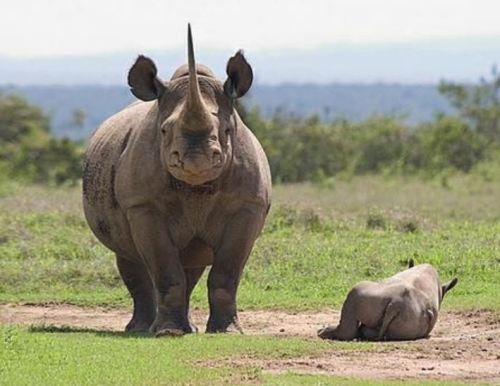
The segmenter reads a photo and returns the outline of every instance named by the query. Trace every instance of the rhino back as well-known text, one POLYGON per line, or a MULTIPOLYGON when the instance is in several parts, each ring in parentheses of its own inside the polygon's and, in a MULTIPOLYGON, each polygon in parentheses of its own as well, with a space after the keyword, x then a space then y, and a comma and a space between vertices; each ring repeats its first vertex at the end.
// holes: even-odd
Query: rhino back
POLYGON ((439 281, 438 273, 432 265, 428 264, 420 264, 399 273, 387 280, 403 281, 406 284, 419 290, 420 296, 425 296, 436 308, 439 304, 439 300, 441 288, 439 281))

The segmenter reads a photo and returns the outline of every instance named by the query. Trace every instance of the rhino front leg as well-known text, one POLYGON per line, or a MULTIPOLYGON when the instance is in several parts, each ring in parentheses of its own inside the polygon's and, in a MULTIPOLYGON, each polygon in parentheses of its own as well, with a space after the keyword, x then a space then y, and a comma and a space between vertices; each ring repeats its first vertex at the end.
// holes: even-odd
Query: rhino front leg
POLYGON ((166 221, 154 208, 144 207, 137 207, 128 210, 127 214, 134 243, 146 266, 152 281, 156 302, 156 317, 150 328, 151 332, 157 335, 181 335, 192 331, 187 316, 186 287, 186 278, 179 257, 179 252, 171 240, 166 221))
POLYGON ((186 279, 186 302, 187 316, 192 332, 198 332, 198 329, 191 319, 189 307, 191 294, 194 288, 198 282, 206 267, 202 267, 200 268, 188 268, 184 270, 186 279))
POLYGON ((254 242, 261 230, 264 218, 266 212, 245 210, 235 215, 232 220, 226 224, 225 231, 219 247, 216 249, 214 263, 210 271, 208 282, 208 290, 210 314, 206 329, 206 333, 233 332, 243 333, 237 317, 236 295, 242 271, 253 246, 254 242))
POLYGON ((151 279, 143 263, 139 262, 133 262, 117 255, 117 266, 123 281, 132 297, 134 310, 132 318, 125 328, 126 332, 147 332, 154 321, 156 313, 153 290, 151 279))
MULTIPOLYGON (((241 273, 241 269, 214 265, 211 270, 209 276, 209 300, 210 314, 206 329, 206 333, 233 332, 243 332, 239 324, 237 315, 236 298, 237 289, 241 273)), ((240 262, 246 258, 240 258, 240 262)))

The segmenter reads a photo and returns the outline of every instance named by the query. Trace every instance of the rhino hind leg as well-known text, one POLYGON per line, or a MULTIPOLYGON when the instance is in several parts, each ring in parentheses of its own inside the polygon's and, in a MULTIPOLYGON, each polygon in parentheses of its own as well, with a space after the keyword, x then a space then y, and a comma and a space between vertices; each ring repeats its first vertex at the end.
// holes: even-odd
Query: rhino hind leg
POLYGON ((139 263, 134 263, 117 255, 117 266, 123 281, 132 297, 134 309, 132 318, 126 326, 125 331, 130 332, 147 332, 154 320, 156 315, 152 284, 149 276, 143 264, 139 263))
POLYGON ((390 302, 387 306, 384 314, 381 327, 378 335, 377 340, 383 340, 387 338, 387 333, 389 328, 391 324, 394 320, 399 314, 401 310, 399 303, 390 302))
POLYGON ((201 267, 197 268, 189 268, 183 269, 186 277, 186 301, 187 307, 186 307, 188 315, 187 316, 192 332, 198 332, 198 329, 191 319, 190 314, 189 307, 190 297, 194 288, 198 282, 204 271, 206 267, 201 267))

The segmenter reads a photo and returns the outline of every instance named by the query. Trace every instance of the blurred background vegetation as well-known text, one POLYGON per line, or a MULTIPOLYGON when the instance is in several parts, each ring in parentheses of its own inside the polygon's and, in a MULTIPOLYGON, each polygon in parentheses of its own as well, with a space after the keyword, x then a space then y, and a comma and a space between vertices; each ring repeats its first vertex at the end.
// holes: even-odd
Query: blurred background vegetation
POLYGON ((22 97, 10 94, 0 94, 0 172, 4 177, 14 177, 29 182, 48 184, 75 184, 81 177, 81 162, 83 151, 83 143, 74 141, 64 138, 60 139, 53 136, 51 132, 50 120, 46 114, 38 107, 29 103, 22 97))
MULTIPOLYGON (((441 81, 437 89, 455 109, 452 113, 436 113, 434 119, 414 125, 407 124, 402 117, 387 115, 375 115, 360 121, 337 119, 328 121, 318 115, 306 117, 297 117, 278 109, 270 118, 265 118, 258 107, 247 107, 243 104, 237 104, 243 119, 260 140, 269 158, 274 181, 280 183, 311 181, 324 184, 333 183, 334 178, 375 173, 392 174, 418 174, 426 177, 440 175, 445 185, 447 175, 457 171, 466 173, 477 169, 487 178, 492 178, 500 159, 500 75, 494 67, 490 76, 473 85, 441 81)), ((85 142, 58 137, 52 132, 49 116, 37 106, 18 95, 4 92, 0 97, 0 171, 4 177, 20 179, 24 181, 51 185, 76 184, 81 175, 81 161, 85 142)), ((83 127, 86 117, 84 110, 74 110, 70 125, 83 127)))

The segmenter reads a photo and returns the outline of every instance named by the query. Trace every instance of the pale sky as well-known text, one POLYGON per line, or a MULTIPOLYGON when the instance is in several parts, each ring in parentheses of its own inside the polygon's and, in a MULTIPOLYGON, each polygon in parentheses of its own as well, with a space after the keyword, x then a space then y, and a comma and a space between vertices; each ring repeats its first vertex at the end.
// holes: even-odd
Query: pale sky
POLYGON ((248 51, 282 48, 306 49, 324 45, 342 43, 378 43, 454 37, 500 36, 500 0, 303 0, 248 0, 244 1, 214 0, 205 1, 171 0, 0 0, 0 55, 20 57, 80 55, 166 49, 184 47, 187 22, 192 23, 196 47, 206 49, 216 48, 231 49, 243 48, 248 51))

